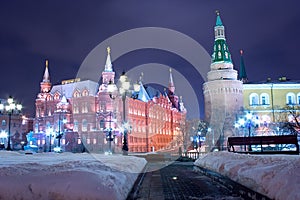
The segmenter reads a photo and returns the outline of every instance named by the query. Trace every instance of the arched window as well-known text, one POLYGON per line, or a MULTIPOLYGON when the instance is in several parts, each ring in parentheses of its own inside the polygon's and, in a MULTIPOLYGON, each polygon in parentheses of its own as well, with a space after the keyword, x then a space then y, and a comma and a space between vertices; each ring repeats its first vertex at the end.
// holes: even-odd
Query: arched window
POLYGON ((105 123, 104 119, 101 119, 100 122, 100 128, 101 130, 105 129, 105 123))
POLYGON ((78 121, 76 120, 74 120, 74 126, 73 131, 77 132, 78 130, 78 121))
POLYGON ((59 100, 60 99, 60 95, 57 91, 54 95, 54 100, 59 100))
POLYGON ((83 96, 88 96, 89 94, 88 90, 84 89, 86 90, 83 90, 82 95, 83 96))
POLYGON ((255 106, 259 104, 259 99, 258 94, 254 93, 252 93, 252 95, 251 93, 249 97, 250 105, 251 106, 255 106))
POLYGON ((73 97, 77 98, 80 97, 80 92, 77 90, 76 90, 73 95, 73 97))
POLYGON ((87 128, 88 124, 86 119, 83 119, 82 122, 82 131, 87 131, 87 128))
POLYGON ((82 103, 81 112, 84 113, 88 113, 88 104, 89 106, 88 102, 84 102, 82 103))
POLYGON ((75 103, 73 105, 73 112, 74 114, 79 113, 79 110, 78 105, 79 104, 75 103))
POLYGON ((266 93, 262 93, 260 96, 260 101, 261 105, 269 105, 270 104, 269 99, 269 95, 266 93))
POLYGON ((286 94, 286 104, 288 105, 292 105, 296 103, 295 100, 295 94, 291 92, 290 92, 286 94))
POLYGON ((6 126, 6 120, 2 120, 2 126, 6 126))
POLYGON ((51 100, 51 95, 47 95, 46 100, 49 101, 51 100))
POLYGON ((300 93, 298 93, 297 96, 297 104, 299 104, 300 106, 300 93))

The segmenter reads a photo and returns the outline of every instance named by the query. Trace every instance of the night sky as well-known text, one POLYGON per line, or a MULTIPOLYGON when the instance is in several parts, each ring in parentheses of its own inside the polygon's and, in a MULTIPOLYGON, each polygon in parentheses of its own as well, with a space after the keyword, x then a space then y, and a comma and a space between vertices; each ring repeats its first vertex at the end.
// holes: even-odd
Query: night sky
MULTIPOLYGON (((123 31, 141 27, 160 27, 175 30, 187 35, 203 46, 210 55, 213 49, 214 35, 213 29, 216 18, 215 10, 219 10, 225 28, 227 42, 229 46, 235 68, 238 69, 240 61, 239 50, 243 49, 247 74, 250 81, 262 81, 268 78, 277 79, 281 76, 296 80, 300 80, 298 46, 300 42, 300 15, 299 8, 300 4, 298 0, 275 1, 271 0, 253 0, 249 1, 225 0, 206 1, 198 0, 150 0, 109 0, 105 1, 67 0, 33 1, 13 0, 7 1, 1 0, 0 5, 0 64, 1 68, 0 91, 0 98, 6 98, 11 95, 24 105, 24 114, 34 117, 34 105, 36 96, 39 91, 39 85, 42 80, 45 59, 49 59, 49 70, 52 84, 57 84, 62 80, 76 77, 77 72, 85 57, 100 43, 110 37, 123 31)), ((174 67, 189 79, 199 98, 202 98, 202 89, 203 79, 192 71, 179 69, 183 65, 189 68, 190 63, 169 52, 158 50, 145 49, 131 52, 118 58, 114 63, 114 68, 122 65, 122 69, 116 70, 117 76, 124 70, 128 70, 135 66, 155 62, 174 67)), ((104 61, 98 65, 104 65, 104 61)))

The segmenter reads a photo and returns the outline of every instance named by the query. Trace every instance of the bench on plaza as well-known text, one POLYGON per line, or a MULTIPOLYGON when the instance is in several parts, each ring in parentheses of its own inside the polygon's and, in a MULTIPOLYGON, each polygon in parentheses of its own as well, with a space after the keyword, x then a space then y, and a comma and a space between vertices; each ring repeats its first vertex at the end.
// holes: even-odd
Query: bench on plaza
POLYGON ((228 151, 233 152, 241 153, 260 154, 292 154, 299 155, 299 146, 298 142, 297 135, 281 135, 279 136, 265 136, 243 137, 229 137, 228 140, 227 145, 228 151))

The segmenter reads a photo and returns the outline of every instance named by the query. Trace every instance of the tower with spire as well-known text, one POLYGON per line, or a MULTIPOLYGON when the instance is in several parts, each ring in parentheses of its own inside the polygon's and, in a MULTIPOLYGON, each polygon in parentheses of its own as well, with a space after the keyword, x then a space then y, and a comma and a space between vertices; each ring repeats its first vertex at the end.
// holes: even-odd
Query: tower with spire
POLYGON ((206 119, 209 123, 212 130, 211 133, 215 136, 209 140, 211 146, 217 146, 221 149, 226 144, 227 136, 232 136, 234 132, 233 127, 238 112, 243 105, 243 88, 242 81, 237 79, 238 74, 236 70, 234 70, 230 52, 227 43, 225 35, 225 28, 222 22, 219 12, 217 10, 216 23, 214 29, 215 37, 210 70, 207 75, 207 81, 203 85, 203 89, 205 104, 205 115, 206 119))
POLYGON ((173 107, 178 109, 179 107, 179 100, 178 96, 175 95, 175 87, 172 74, 172 70, 171 67, 169 71, 170 73, 169 79, 168 90, 168 96, 171 102, 173 107))
POLYGON ((248 80, 245 67, 243 55, 243 50, 240 50, 240 64, 239 75, 238 79, 244 83, 247 83, 248 81, 248 80))
POLYGON ((40 84, 40 92, 42 93, 46 93, 50 92, 51 86, 50 78, 49 73, 48 64, 48 60, 46 60, 45 63, 45 69, 43 79, 41 83, 40 84))
POLYGON ((36 115, 37 117, 41 117, 47 115, 48 110, 47 109, 47 103, 46 105, 47 98, 49 98, 52 85, 50 81, 50 78, 48 66, 48 60, 46 60, 45 63, 45 69, 42 82, 40 82, 40 91, 37 96, 36 103, 35 101, 36 109, 36 115))

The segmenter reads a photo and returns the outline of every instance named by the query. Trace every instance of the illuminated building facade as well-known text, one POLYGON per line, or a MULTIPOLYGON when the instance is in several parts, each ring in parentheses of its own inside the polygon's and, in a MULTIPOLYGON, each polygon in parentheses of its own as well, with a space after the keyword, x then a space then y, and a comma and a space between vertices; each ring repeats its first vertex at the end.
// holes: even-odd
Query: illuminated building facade
POLYGON ((186 113, 182 100, 175 95, 175 88, 171 72, 170 70, 169 88, 163 93, 149 86, 144 86, 140 80, 139 90, 128 92, 124 99, 117 90, 113 95, 108 90, 108 85, 115 82, 115 73, 113 70, 110 55, 110 49, 108 49, 104 71, 102 73, 101 84, 90 80, 80 80, 80 78, 63 81, 61 84, 52 86, 50 79, 47 60, 43 80, 40 84, 40 92, 37 96, 36 101, 36 115, 34 123, 34 134, 37 139, 37 145, 41 147, 46 151, 50 150, 59 143, 63 150, 77 152, 83 151, 98 152, 107 151, 109 147, 116 152, 121 152, 123 140, 124 123, 129 124, 128 141, 129 152, 145 152, 161 150, 175 147, 172 145, 177 145, 176 140, 185 121, 186 113), (115 139, 110 143, 108 135, 115 139), (61 136, 60 140, 55 137, 61 136))

